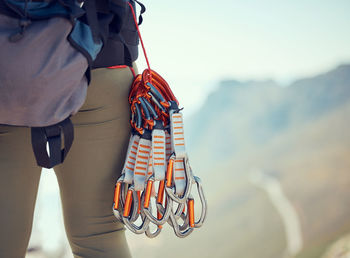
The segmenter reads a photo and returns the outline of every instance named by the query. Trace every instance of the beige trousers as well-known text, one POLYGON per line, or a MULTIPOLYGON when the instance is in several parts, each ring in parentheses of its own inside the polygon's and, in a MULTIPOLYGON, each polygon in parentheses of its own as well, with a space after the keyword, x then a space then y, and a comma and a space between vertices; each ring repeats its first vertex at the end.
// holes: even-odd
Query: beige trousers
MULTIPOLYGON (((75 139, 65 162, 54 169, 59 184, 66 232, 74 257, 131 257, 125 238, 123 225, 117 221, 112 212, 114 185, 121 172, 130 135, 128 93, 133 77, 128 67, 119 69, 97 69, 92 72, 92 81, 88 89, 88 95, 84 105, 77 114, 72 117, 72 121, 75 126, 75 139)), ((37 166, 31 146, 30 129, 23 127, 0 126, 0 257, 13 258, 19 258, 25 255, 32 228, 33 214, 41 171, 41 168, 37 166)))

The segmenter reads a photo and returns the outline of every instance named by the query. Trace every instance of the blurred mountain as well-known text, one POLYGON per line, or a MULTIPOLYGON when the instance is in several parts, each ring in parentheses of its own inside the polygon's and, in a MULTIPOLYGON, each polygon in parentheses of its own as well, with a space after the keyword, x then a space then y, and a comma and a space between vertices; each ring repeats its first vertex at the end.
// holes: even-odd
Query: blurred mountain
MULTIPOLYGON (((200 111, 186 121, 186 129, 188 136, 187 142, 190 150, 195 154, 200 153, 197 157, 202 160, 212 159, 222 162, 229 160, 235 155, 252 148, 262 147, 279 135, 293 128, 300 127, 312 122, 342 106, 350 100, 350 65, 342 65, 329 72, 310 78, 299 80, 286 87, 279 86, 273 81, 253 81, 241 82, 233 80, 223 81, 215 92, 210 95, 200 111)), ((208 166, 203 164, 203 168, 208 166)))
MULTIPOLYGON (((289 257, 283 251, 286 247, 285 230, 277 212, 264 192, 253 187, 247 179, 251 171, 257 168, 277 178, 295 209, 299 217, 303 236, 303 249, 297 258, 312 258, 320 257, 330 244, 341 236, 350 232, 350 208, 348 201, 350 194, 350 120, 350 65, 341 65, 333 70, 310 78, 298 80, 286 87, 282 87, 273 81, 248 81, 244 82, 229 80, 221 82, 217 90, 210 95, 200 111, 186 121, 186 137, 193 169, 203 180, 209 203, 208 229, 194 238, 204 243, 215 234, 216 249, 221 253, 220 257, 265 258, 289 257)), ((215 256, 215 252, 206 248, 205 257, 215 256)))

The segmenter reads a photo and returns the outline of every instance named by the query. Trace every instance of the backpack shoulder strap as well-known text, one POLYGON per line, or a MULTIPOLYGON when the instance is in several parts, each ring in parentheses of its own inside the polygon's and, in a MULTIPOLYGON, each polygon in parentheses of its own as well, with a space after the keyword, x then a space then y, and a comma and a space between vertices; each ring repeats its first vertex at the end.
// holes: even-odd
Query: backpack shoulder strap
POLYGON ((87 22, 91 30, 93 38, 95 42, 99 42, 100 38, 100 33, 98 17, 97 12, 96 4, 95 0, 85 0, 84 3, 84 8, 86 11, 86 16, 87 22))

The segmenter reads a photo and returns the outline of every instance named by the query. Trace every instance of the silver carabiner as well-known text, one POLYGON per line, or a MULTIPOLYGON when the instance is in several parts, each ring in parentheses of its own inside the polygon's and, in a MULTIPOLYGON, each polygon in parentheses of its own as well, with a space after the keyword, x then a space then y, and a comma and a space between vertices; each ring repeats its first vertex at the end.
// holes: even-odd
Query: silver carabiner
POLYGON ((168 221, 169 223, 172 227, 176 236, 180 237, 178 238, 183 238, 187 236, 193 232, 194 228, 190 227, 186 227, 186 229, 185 229, 179 225, 175 217, 174 213, 171 212, 170 217, 169 215, 170 220, 168 221))
MULTIPOLYGON (((174 218, 175 216, 176 223, 180 231, 185 231, 188 227, 189 229, 189 219, 187 215, 183 212, 178 216, 176 216, 175 212, 174 214, 174 218), (183 224, 180 224, 177 222, 180 218, 183 222, 183 224)), ((173 227, 174 227, 171 220, 169 218, 168 223, 169 225, 173 227)))
POLYGON ((163 227, 158 225, 156 231, 153 232, 152 233, 150 228, 149 225, 145 232, 145 235, 149 238, 153 238, 157 237, 160 233, 162 229, 162 228, 163 227))
MULTIPOLYGON (((130 190, 130 188, 133 193, 132 196, 133 196, 132 201, 133 199, 132 211, 130 216, 129 214, 129 222, 135 222, 138 218, 140 214, 139 211, 139 203, 137 193, 135 190, 133 185, 130 185, 132 186, 128 188, 128 191, 123 191, 123 194, 127 193, 130 190), (134 195, 134 194, 136 194, 136 199, 134 195)), ((124 210, 125 208, 125 203, 124 205, 124 210)), ((126 200, 126 197, 123 199, 126 200)))
MULTIPOLYGON (((126 193, 131 187, 129 188, 125 187, 129 184, 122 182, 120 181, 122 181, 124 177, 119 181, 118 179, 117 184, 120 183, 119 202, 118 209, 116 209, 115 201, 113 204, 113 212, 115 216, 118 220, 122 221, 123 214, 122 214, 125 210, 126 193), (118 211, 121 210, 122 212, 118 211)), ((128 216, 129 217, 129 221, 133 222, 136 221, 139 215, 138 212, 138 207, 134 205, 130 216, 130 212, 128 216)))
MULTIPOLYGON (((184 235, 181 237, 183 237, 187 236, 183 234, 188 234, 191 232, 185 233, 184 233, 189 227, 189 220, 187 215, 183 212, 183 208, 184 206, 183 204, 179 204, 177 211, 178 213, 178 210, 181 210, 181 214, 177 215, 171 210, 168 221, 167 222, 170 226, 174 228, 174 232, 176 229, 176 233, 179 235, 184 235), (184 223, 180 225, 177 221, 180 219, 182 219, 184 223), (170 216, 173 216, 173 219, 170 219, 170 216), (175 221, 175 223, 172 222, 175 221)), ((158 208, 163 214, 164 212, 164 207, 161 205, 159 205, 158 208)), ((160 233, 159 231, 158 234, 160 233)))
MULTIPOLYGON (((192 184, 194 179, 191 173, 191 169, 189 165, 188 159, 187 155, 184 159, 185 164, 185 168, 186 186, 185 191, 181 197, 178 197, 175 193, 175 188, 174 186, 170 186, 170 188, 166 183, 165 189, 167 193, 168 196, 175 202, 185 204, 191 191, 192 184)), ((174 159, 174 156, 170 158, 174 159)))
POLYGON ((178 203, 178 206, 174 214, 176 219, 180 219, 178 218, 182 217, 183 212, 185 205, 184 203, 178 203))
POLYGON ((132 231, 132 232, 136 234, 140 234, 145 233, 146 230, 148 229, 150 221, 145 215, 141 213, 142 222, 141 225, 138 226, 134 223, 128 220, 127 218, 123 217, 122 216, 123 222, 128 229, 132 231))
POLYGON ((168 221, 171 210, 172 204, 172 200, 166 196, 166 205, 165 209, 160 202, 156 204, 157 208, 157 212, 159 212, 161 216, 161 218, 156 218, 152 213, 149 208, 145 208, 143 205, 144 201, 144 198, 141 198, 143 210, 144 213, 151 222, 159 226, 164 224, 168 221), (164 208, 162 209, 164 211, 161 211, 160 207, 164 208))
MULTIPOLYGON (((141 199, 142 206, 141 207, 143 214, 145 214, 147 218, 147 212, 151 212, 149 213, 152 214, 152 206, 149 199, 148 202, 147 207, 144 207, 147 205, 144 205, 146 196, 147 196, 147 187, 146 189, 146 193, 143 193, 141 199)), ((157 227, 156 231, 152 232, 151 231, 149 224, 145 232, 145 235, 149 238, 153 238, 159 235, 162 229, 162 227, 161 225, 157 225, 157 227)), ((154 177, 152 175, 152 180, 148 182, 151 182, 152 182, 151 187, 152 187, 154 181, 154 177)), ((150 183, 146 184, 148 185, 150 183)))
POLYGON ((124 209, 124 201, 122 195, 122 187, 125 174, 122 174, 117 181, 116 185, 115 190, 114 200, 112 208, 114 215, 118 220, 122 222, 122 216, 119 211, 124 209))
POLYGON ((182 231, 186 230, 189 226, 189 218, 187 213, 186 215, 183 211, 178 217, 178 219, 176 216, 176 214, 174 214, 177 221, 180 219, 182 219, 183 223, 184 224, 180 224, 178 223, 180 231, 182 231))
POLYGON ((197 186, 197 188, 201 203, 202 204, 201 215, 199 219, 199 220, 194 223, 196 229, 202 226, 205 220, 207 212, 207 203, 202 186, 201 180, 199 177, 195 176, 194 175, 194 180, 197 186))
MULTIPOLYGON (((137 219, 139 215, 139 210, 138 212, 139 207, 139 203, 137 193, 132 185, 128 190, 128 194, 130 197, 130 193, 132 193, 133 209, 133 211, 131 215, 127 216, 129 214, 125 213, 124 213, 122 217, 122 220, 126 227, 134 233, 137 234, 141 234, 145 232, 149 225, 150 221, 140 209, 140 213, 142 222, 140 226, 138 226, 134 223, 137 219), (134 215, 137 214, 137 216, 134 215)), ((127 205, 131 205, 130 200, 129 202, 130 198, 132 198, 127 196, 128 200, 125 201, 129 203, 128 204, 126 203, 124 207, 128 209, 127 205)))

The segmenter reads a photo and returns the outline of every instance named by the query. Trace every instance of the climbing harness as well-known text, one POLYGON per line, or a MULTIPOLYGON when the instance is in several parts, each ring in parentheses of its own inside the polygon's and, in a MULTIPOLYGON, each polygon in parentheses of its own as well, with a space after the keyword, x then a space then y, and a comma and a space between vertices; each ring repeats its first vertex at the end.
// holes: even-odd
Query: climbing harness
POLYGON ((161 231, 163 226, 166 222, 171 226, 178 237, 183 238, 193 232, 194 228, 201 227, 205 219, 207 211, 207 205, 200 178, 194 175, 186 151, 184 137, 183 116, 177 100, 166 81, 157 73, 151 70, 132 5, 129 3, 137 29, 148 68, 135 77, 129 95, 129 102, 131 110, 131 120, 132 132, 123 169, 120 177, 116 182, 113 207, 114 216, 124 224, 128 229, 137 234, 145 233, 150 238, 156 237, 161 231), (192 185, 196 185, 201 206, 199 219, 195 222, 195 201, 192 192, 192 185), (151 225, 155 225, 155 231, 151 225))

